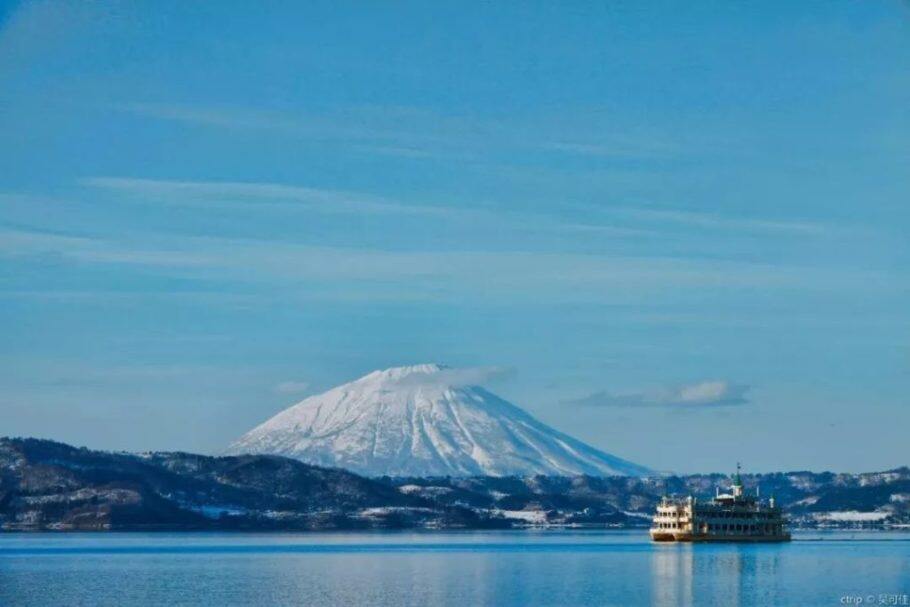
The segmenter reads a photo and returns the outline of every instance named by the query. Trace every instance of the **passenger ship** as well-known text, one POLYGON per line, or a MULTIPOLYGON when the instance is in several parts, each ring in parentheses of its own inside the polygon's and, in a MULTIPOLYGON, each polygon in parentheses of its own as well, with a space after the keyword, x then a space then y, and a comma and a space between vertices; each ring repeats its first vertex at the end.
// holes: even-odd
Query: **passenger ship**
POLYGON ((684 499, 664 497, 658 505, 650 532, 653 542, 789 542, 792 537, 787 529, 786 520, 773 496, 767 502, 760 500, 757 493, 755 497, 744 495, 739 463, 736 471, 730 493, 722 494, 718 492, 713 499, 703 502, 691 495, 684 499))

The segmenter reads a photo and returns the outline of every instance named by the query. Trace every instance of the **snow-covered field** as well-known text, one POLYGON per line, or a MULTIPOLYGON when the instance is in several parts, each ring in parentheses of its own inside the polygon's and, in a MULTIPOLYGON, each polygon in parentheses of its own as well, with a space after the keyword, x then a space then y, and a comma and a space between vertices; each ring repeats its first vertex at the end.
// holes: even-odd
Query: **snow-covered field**
POLYGON ((888 512, 869 512, 847 511, 834 511, 832 512, 819 513, 813 516, 817 521, 848 522, 877 522, 885 519, 891 514, 888 512))
POLYGON ((547 523, 546 513, 542 511, 528 510, 508 510, 494 509, 489 511, 491 514, 511 519, 523 521, 530 524, 542 525, 547 523))

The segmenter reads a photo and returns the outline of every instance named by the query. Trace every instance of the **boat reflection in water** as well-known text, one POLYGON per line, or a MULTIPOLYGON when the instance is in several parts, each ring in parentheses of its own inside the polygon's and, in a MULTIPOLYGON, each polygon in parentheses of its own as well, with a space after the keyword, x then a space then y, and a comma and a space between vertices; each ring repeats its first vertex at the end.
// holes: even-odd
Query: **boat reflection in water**
POLYGON ((755 546, 694 546, 690 544, 666 544, 657 546, 651 557, 651 604, 660 607, 677 607, 711 605, 734 607, 741 605, 780 605, 787 595, 779 575, 780 546, 770 546, 762 548, 755 546))

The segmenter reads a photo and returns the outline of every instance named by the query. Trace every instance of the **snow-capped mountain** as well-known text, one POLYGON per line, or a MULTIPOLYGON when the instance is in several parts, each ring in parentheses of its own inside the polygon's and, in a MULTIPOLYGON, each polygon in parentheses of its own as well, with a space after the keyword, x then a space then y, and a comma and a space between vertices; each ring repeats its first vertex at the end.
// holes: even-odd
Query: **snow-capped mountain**
POLYGON ((227 453, 277 454, 320 465, 345 468, 367 476, 572 475, 643 475, 648 469, 603 452, 543 424, 518 407, 478 386, 464 384, 465 374, 440 365, 426 364, 372 372, 364 377, 299 402, 244 435, 230 446, 227 453))

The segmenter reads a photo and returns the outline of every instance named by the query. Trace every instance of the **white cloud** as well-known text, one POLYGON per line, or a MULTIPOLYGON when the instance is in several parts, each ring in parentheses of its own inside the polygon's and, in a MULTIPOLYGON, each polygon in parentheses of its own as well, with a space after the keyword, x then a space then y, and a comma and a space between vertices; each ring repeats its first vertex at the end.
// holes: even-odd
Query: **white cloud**
POLYGON ((441 370, 409 373, 398 381, 408 385, 433 386, 478 386, 485 383, 505 378, 514 374, 514 370, 508 368, 496 366, 488 366, 453 368, 443 366, 441 370))
POLYGON ((567 404, 597 407, 629 407, 633 408, 656 407, 680 409, 710 407, 719 407, 744 405, 750 402, 747 396, 750 386, 741 384, 735 384, 722 380, 709 380, 690 384, 656 389, 647 391, 618 394, 602 391, 577 399, 565 401, 567 404))

